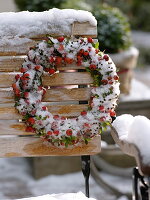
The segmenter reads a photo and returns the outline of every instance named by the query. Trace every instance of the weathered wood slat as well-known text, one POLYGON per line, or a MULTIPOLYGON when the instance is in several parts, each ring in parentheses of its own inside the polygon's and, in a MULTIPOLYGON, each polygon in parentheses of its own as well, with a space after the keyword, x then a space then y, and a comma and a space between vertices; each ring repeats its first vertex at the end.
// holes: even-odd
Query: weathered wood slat
POLYGON ((10 45, 4 46, 0 46, 0 56, 15 56, 22 55, 26 55, 29 50, 30 47, 35 46, 38 42, 39 41, 30 40, 32 41, 16 46, 12 46, 14 45, 10 46, 10 45))
POLYGON ((24 123, 20 122, 17 120, 0 120, 0 135, 21 135, 19 136, 24 135, 30 135, 34 136, 35 134, 36 133, 28 132, 25 131, 26 127, 24 123))
POLYGON ((25 157, 44 156, 68 156, 87 155, 91 155, 96 154, 100 152, 100 143, 101 137, 99 136, 96 137, 91 140, 88 145, 83 144, 82 146, 75 147, 72 149, 67 148, 63 149, 61 149, 51 146, 47 146, 44 144, 43 143, 41 139, 33 137, 17 137, 19 136, 13 137, 8 136, 6 137, 0 137, 0 157, 25 157))
POLYGON ((8 103, 14 103, 14 93, 12 89, 13 88, 9 89, 0 89, 0 104, 3 103, 3 104, 8 103))
MULTIPOLYGON (((70 34, 70 36, 76 36, 91 37, 96 38, 97 36, 97 26, 94 26, 92 25, 88 22, 81 22, 83 23, 77 22, 73 22, 75 23, 70 26, 72 26, 72 30, 70 34)), ((32 37, 29 38, 35 40, 40 40, 45 38, 47 36, 43 34, 38 34, 32 37)), ((62 33, 61 35, 53 33, 54 32, 49 32, 48 35, 50 35, 54 37, 58 37, 66 34, 62 33)))
MULTIPOLYGON (((80 101, 89 100, 90 96, 90 94, 91 88, 77 88, 69 89, 63 88, 61 89, 57 88, 55 89, 48 89, 45 95, 44 96, 43 101, 46 102, 50 102, 73 101, 80 101)), ((14 94, 11 88, 10 90, 7 89, 0 89, 0 104, 3 103, 3 104, 8 103, 14 103, 14 94)))
MULTIPOLYGON (((20 71, 20 69, 22 65, 23 61, 24 63, 24 58, 27 56, 0 56, 0 72, 16 72, 20 71)), ((71 65, 62 66, 58 67, 58 70, 64 70, 85 69, 85 67, 83 66, 78 66, 75 64, 71 65)))
MULTIPOLYGON (((52 114, 57 114, 62 115, 67 117, 71 117, 80 115, 80 112, 83 110, 87 110, 88 106, 87 104, 75 105, 76 104, 72 105, 55 105, 55 106, 53 105, 47 106, 49 110, 52 114)), ((0 120, 7 120, 5 119, 11 120, 22 119, 22 117, 13 106, 13 104, 0 104, 0 120)))
POLYGON ((94 38, 97 36, 97 27, 95 26, 90 25, 89 22, 79 23, 80 22, 75 22, 72 28, 72 35, 84 36, 87 37, 85 36, 90 36, 94 38))
MULTIPOLYGON (((76 72, 72 73, 57 73, 52 76, 47 75, 49 74, 44 74, 43 77, 43 85, 46 86, 54 86, 71 85, 83 85, 92 84, 93 82, 93 80, 90 74, 91 73, 85 72, 76 72)), ((2 73, 4 72, 0 73, 0 87, 3 88, 8 88, 12 86, 12 85, 15 81, 15 73, 2 73)))
POLYGON ((15 72, 20 71, 20 69, 24 60, 24 58, 27 56, 0 56, 0 72, 15 72))
MULTIPOLYGON (((29 48, 30 47, 35 45, 38 41, 38 40, 42 40, 46 35, 38 35, 38 34, 28 39, 34 39, 26 43, 16 46, 9 46, 11 45, 4 46, 0 46, 0 56, 17 55, 22 55, 26 54, 29 48)), ((97 28, 96 26, 92 26, 89 22, 79 23, 80 22, 75 22, 72 26, 72 31, 71 35, 78 36, 87 36, 96 37, 97 35, 97 28)), ((49 35, 58 36, 60 35, 55 35, 50 32, 49 31, 49 35)), ((63 33, 62 34, 63 36, 63 33)))

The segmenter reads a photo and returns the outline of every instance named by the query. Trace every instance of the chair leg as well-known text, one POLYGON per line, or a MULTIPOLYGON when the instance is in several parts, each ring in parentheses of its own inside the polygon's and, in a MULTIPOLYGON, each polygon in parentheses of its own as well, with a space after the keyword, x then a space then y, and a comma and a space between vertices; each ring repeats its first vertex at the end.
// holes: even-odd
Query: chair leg
POLYGON ((85 180, 85 191, 86 197, 90 198, 89 197, 89 183, 90 169, 90 155, 84 155, 86 156, 81 156, 82 168, 82 172, 84 176, 85 180))
POLYGON ((136 168, 133 169, 133 174, 132 178, 133 182, 133 193, 132 200, 139 200, 138 187, 138 174, 139 176, 138 169, 136 168))
POLYGON ((149 200, 149 196, 148 198, 149 194, 148 193, 149 187, 145 181, 143 176, 141 176, 139 172, 137 167, 133 169, 133 195, 132 199, 135 200, 139 200, 138 188, 139 186, 141 196, 141 200, 149 200))

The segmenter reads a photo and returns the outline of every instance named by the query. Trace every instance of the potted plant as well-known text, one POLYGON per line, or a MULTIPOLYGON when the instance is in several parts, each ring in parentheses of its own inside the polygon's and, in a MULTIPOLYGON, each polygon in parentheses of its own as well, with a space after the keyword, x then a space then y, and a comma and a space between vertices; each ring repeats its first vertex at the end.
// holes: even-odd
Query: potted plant
POLYGON ((94 8, 94 9, 93 13, 96 18, 98 22, 98 37, 100 49, 110 54, 110 56, 116 65, 118 69, 118 73, 120 77, 120 86, 121 92, 125 94, 129 94, 131 85, 131 81, 133 74, 133 68, 136 67, 137 60, 139 52, 136 48, 132 46, 132 44, 130 26, 128 22, 126 17, 123 14, 118 8, 111 7, 106 4, 102 4, 94 8))

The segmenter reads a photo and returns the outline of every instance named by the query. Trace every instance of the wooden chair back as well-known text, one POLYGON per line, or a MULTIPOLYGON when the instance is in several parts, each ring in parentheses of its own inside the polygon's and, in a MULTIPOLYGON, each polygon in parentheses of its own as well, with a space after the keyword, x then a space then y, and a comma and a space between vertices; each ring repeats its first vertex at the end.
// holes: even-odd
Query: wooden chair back
MULTIPOLYGON (((0 157, 20 157, 37 156, 60 155, 89 155, 97 153, 100 151, 100 137, 95 138, 87 145, 80 147, 76 147, 72 149, 67 149, 61 150, 55 147, 48 147, 43 144, 40 138, 39 138, 33 133, 25 132, 25 125, 21 121, 21 116, 14 107, 14 96, 13 91, 11 86, 15 79, 15 74, 19 72, 21 66, 28 51, 29 47, 33 46, 40 41, 46 36, 44 35, 35 35, 35 37, 29 38, 33 41, 25 44, 24 45, 0 47, 0 157)), ((88 102, 90 95, 90 87, 86 87, 93 83, 93 81, 90 74, 83 69, 85 68, 81 66, 71 65, 67 65, 69 66, 59 68, 60 73, 58 73, 49 78, 48 74, 43 76, 43 85, 51 87, 47 92, 43 100, 45 102, 47 102, 49 110, 52 114, 57 114, 65 116, 70 117, 78 116, 82 110, 86 110, 88 106, 88 102), (85 105, 85 101, 87 102, 85 105)), ((72 34, 76 36, 88 36, 95 37, 97 34, 96 26, 92 26, 88 23, 74 23, 72 31, 72 34)))

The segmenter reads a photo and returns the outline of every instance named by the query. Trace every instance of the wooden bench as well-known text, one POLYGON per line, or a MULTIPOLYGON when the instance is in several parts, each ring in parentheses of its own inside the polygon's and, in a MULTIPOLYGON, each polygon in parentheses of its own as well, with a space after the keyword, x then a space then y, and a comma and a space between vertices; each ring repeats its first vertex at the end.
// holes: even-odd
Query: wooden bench
MULTIPOLYGON (((88 187, 88 180, 87 169, 89 170, 89 155, 96 154, 100 152, 100 136, 93 139, 88 145, 84 145, 81 147, 75 147, 72 149, 67 148, 63 150, 55 147, 48 147, 33 133, 25 132, 25 125, 21 121, 21 116, 14 107, 14 96, 11 85, 15 80, 15 73, 18 73, 25 57, 28 51, 29 47, 33 46, 40 41, 46 36, 44 35, 36 35, 31 38, 33 42, 26 43, 22 46, 0 46, 0 130, 0 157, 23 157, 46 156, 65 156, 88 155, 88 157, 84 156, 82 157, 83 163, 82 161, 83 166, 82 167, 84 174, 87 178, 85 179, 88 187), (87 168, 84 167, 87 163, 87 168)), ((65 116, 70 117, 78 116, 82 110, 88 109, 88 102, 90 95, 90 87, 88 87, 93 81, 90 74, 84 71, 84 67, 80 66, 73 65, 67 65, 69 66, 59 68, 60 73, 56 74, 50 78, 47 74, 43 78, 43 82, 44 86, 50 86, 53 88, 48 90, 43 100, 44 102, 48 102, 48 106, 49 110, 52 114, 57 114, 65 116), (72 71, 66 71, 67 70, 74 70, 72 71), (85 105, 85 101, 87 102, 85 105)), ((96 37, 97 33, 97 29, 96 26, 92 26, 87 22, 83 23, 74 23, 72 26, 72 35, 77 36, 87 36, 96 37)), ((87 189, 87 196, 88 194, 88 188, 87 189)))

